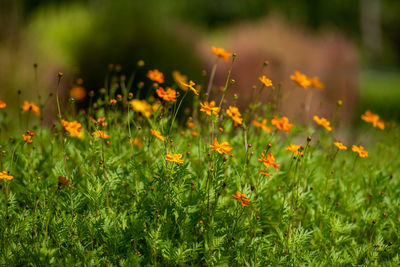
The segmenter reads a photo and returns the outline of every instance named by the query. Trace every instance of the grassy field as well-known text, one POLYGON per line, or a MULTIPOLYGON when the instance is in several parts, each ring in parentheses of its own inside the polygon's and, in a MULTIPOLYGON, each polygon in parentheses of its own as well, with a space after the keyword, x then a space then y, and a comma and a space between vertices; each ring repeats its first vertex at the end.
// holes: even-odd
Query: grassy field
MULTIPOLYGON (((0 100, 0 180, 1 188, 0 219, 1 229, 0 266, 103 266, 107 265, 126 266, 303 266, 399 265, 399 238, 400 200, 399 171, 400 166, 399 129, 395 123, 382 120, 378 115, 363 111, 361 133, 370 135, 368 143, 342 144, 332 138, 338 122, 334 113, 330 118, 315 118, 306 125, 295 124, 277 111, 279 96, 270 106, 255 102, 246 110, 237 110, 234 99, 227 105, 224 96, 232 82, 228 74, 226 85, 216 99, 207 99, 212 80, 201 87, 175 72, 175 84, 165 85, 163 73, 150 69, 143 82, 133 83, 131 78, 110 75, 105 89, 95 94, 77 86, 71 94, 77 99, 87 96, 90 107, 78 113, 72 112, 74 101, 68 101, 68 106, 61 105, 57 94, 58 115, 52 126, 42 126, 44 99, 20 103, 22 108, 18 117, 7 115, 8 104, 0 100), (19 134, 11 137, 8 128, 16 124, 20 125, 19 134), (191 108, 180 104, 190 97, 194 99, 191 108), (145 90, 152 96, 141 100, 137 98, 145 90)), ((299 73, 292 76, 294 90, 321 86, 319 82, 299 73)), ((213 49, 220 59, 218 64, 233 64, 234 56, 224 50, 213 49)), ((273 90, 274 82, 261 74, 257 90, 273 90)), ((58 77, 60 84, 64 75, 60 73, 58 77)), ((338 102, 338 109, 347 104, 338 102)), ((140 61, 137 68, 145 68, 140 61)))

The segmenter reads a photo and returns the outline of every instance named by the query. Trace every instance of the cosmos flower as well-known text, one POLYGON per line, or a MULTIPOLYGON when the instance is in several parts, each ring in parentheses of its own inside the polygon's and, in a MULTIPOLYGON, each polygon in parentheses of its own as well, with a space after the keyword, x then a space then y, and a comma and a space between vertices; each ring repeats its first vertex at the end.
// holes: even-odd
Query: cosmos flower
POLYGON ((291 128, 292 128, 293 124, 290 124, 288 118, 286 117, 282 117, 282 119, 278 119, 275 115, 271 121, 271 124, 275 126, 280 130, 284 129, 287 134, 291 128))
POLYGON ((220 143, 219 144, 216 138, 213 140, 213 144, 208 147, 212 148, 210 149, 216 151, 221 154, 225 153, 225 154, 233 156, 232 152, 231 154, 232 147, 230 147, 228 142, 227 141, 220 143))
POLYGON ((161 140, 161 141, 165 141, 165 139, 161 134, 160 132, 154 129, 150 129, 150 131, 151 135, 152 135, 161 140))
POLYGON ((231 196, 242 204, 242 206, 246 206, 250 205, 250 203, 251 199, 247 198, 245 198, 246 193, 241 193, 240 191, 236 191, 236 194, 231 196))
POLYGON ((24 101, 22 106, 22 110, 26 111, 30 111, 36 115, 40 115, 40 110, 38 106, 33 102, 24 101))
POLYGON ((353 145, 352 147, 352 151, 358 153, 359 156, 363 158, 366 157, 368 157, 368 151, 365 150, 363 146, 359 146, 353 145))
POLYGON ((242 124, 243 120, 240 113, 238 108, 236 107, 229 106, 229 107, 226 112, 231 118, 234 122, 234 126, 236 126, 242 124))
POLYGON ((180 84, 186 88, 186 89, 188 88, 192 91, 197 95, 199 95, 198 90, 192 86, 197 85, 191 80, 190 79, 189 84, 183 82, 180 84))
POLYGON ((91 134, 97 137, 104 138, 102 139, 107 139, 111 136, 108 135, 104 132, 100 130, 98 130, 94 132, 91 134))
POLYGON ((82 125, 82 124, 76 121, 77 120, 70 122, 69 121, 62 119, 62 124, 66 131, 69 132, 70 136, 72 137, 83 138, 82 125))
POLYGON ((3 171, 1 172, 0 173, 0 179, 4 179, 11 180, 13 179, 13 176, 7 174, 9 173, 7 171, 3 171))
POLYGON ((268 132, 268 133, 272 132, 272 129, 270 127, 266 126, 267 122, 267 121, 268 120, 264 119, 260 122, 256 120, 253 120, 252 123, 254 126, 260 128, 264 131, 268 132))
POLYGON ((214 46, 212 46, 211 51, 214 54, 220 58, 221 58, 226 61, 229 61, 229 59, 232 54, 232 53, 229 52, 222 48, 217 48, 214 46))
POLYGON ((267 87, 272 87, 273 85, 271 80, 264 75, 260 77, 259 78, 260 82, 266 86, 267 87))
POLYGON ((149 70, 147 74, 147 77, 151 80, 156 82, 160 84, 164 83, 164 77, 163 73, 156 69, 152 70, 149 70))
POLYGON ((285 150, 290 151, 297 155, 301 155, 300 156, 304 155, 303 153, 299 151, 301 147, 300 145, 290 144, 289 146, 285 148, 285 150))
POLYGON ((183 162, 183 160, 181 160, 182 156, 182 154, 172 154, 168 153, 166 156, 166 160, 172 162, 176 162, 178 164, 182 164, 183 162))
POLYGON ((268 154, 266 157, 263 152, 261 156, 258 160, 259 161, 263 163, 265 167, 270 168, 268 167, 272 167, 275 168, 278 172, 279 168, 279 164, 275 162, 275 158, 272 154, 268 154))
POLYGON ((215 101, 210 101, 212 102, 204 101, 206 102, 200 103, 200 107, 201 105, 200 111, 204 112, 208 115, 211 115, 211 113, 216 116, 218 116, 218 111, 219 113, 220 109, 219 107, 215 107, 215 101))
POLYGON ((2 109, 6 108, 7 105, 6 102, 0 99, 0 109, 2 109))
POLYGON ((342 150, 346 150, 348 148, 345 146, 340 142, 333 142, 333 143, 338 149, 342 150))
POLYGON ((330 122, 326 119, 322 117, 320 118, 317 116, 313 116, 313 120, 319 125, 323 126, 326 130, 331 131, 332 131, 332 127, 330 126, 330 122))
POLYGON ((373 113, 369 110, 368 110, 362 115, 361 116, 362 120, 364 120, 364 121, 372 124, 374 126, 372 127, 377 127, 381 129, 382 130, 384 130, 385 126, 385 125, 384 121, 380 120, 380 119, 379 115, 373 113))
POLYGON ((134 111, 139 112, 144 116, 146 117, 150 117, 152 114, 153 110, 152 106, 145 101, 145 100, 134 99, 129 102, 132 107, 134 111))

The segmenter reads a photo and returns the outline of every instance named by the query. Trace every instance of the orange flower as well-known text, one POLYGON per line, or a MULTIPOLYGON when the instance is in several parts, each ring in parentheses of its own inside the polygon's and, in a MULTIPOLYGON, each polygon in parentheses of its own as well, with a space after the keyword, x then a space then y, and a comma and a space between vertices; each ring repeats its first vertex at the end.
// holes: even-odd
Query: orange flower
POLYGON ((232 147, 230 147, 228 142, 227 141, 220 143, 219 144, 216 138, 213 141, 213 145, 208 146, 213 150, 217 151, 219 154, 223 154, 224 153, 233 156, 232 152, 231 154, 232 147))
POLYGON ((13 176, 7 174, 9 173, 7 171, 3 171, 1 172, 0 173, 0 179, 4 179, 11 180, 13 179, 13 176))
POLYGON ((69 132, 70 136, 80 138, 82 138, 84 133, 80 130, 82 130, 82 124, 76 121, 69 122, 69 121, 62 119, 62 124, 66 131, 69 132))
POLYGON ((86 91, 84 87, 80 86, 73 86, 71 90, 70 91, 70 97, 71 97, 79 101, 84 99, 86 96, 86 91))
POLYGON ((219 107, 215 107, 215 101, 211 101, 211 102, 206 101, 202 103, 200 103, 201 108, 199 110, 204 112, 208 115, 211 115, 211 113, 216 116, 218 116, 218 111, 219 113, 220 109, 219 107))
POLYGON ((284 129, 287 134, 291 128, 292 128, 293 124, 290 124, 288 118, 286 117, 282 117, 282 119, 280 119, 275 116, 274 117, 271 121, 271 124, 275 126, 280 130, 284 129))
POLYGON ((306 89, 312 84, 309 78, 305 75, 296 70, 294 74, 290 76, 290 79, 297 83, 299 86, 305 89, 306 89))
POLYGON ((193 137, 197 137, 198 136, 198 132, 194 131, 192 131, 191 134, 193 137))
POLYGON ((7 105, 5 101, 4 103, 4 101, 0 99, 0 109, 2 109, 6 108, 7 105))
POLYGON ((346 150, 348 148, 345 146, 340 142, 335 142, 333 143, 338 149, 342 150, 346 150))
POLYGON ((117 103, 117 100, 115 99, 111 99, 110 98, 109 103, 113 105, 117 103))
POLYGON ((33 102, 24 101, 22 108, 25 111, 30 111, 34 113, 36 115, 40 115, 40 110, 38 106, 33 102))
POLYGON ((152 135, 159 139, 163 141, 165 141, 165 139, 161 134, 159 131, 152 129, 150 129, 150 131, 151 135, 152 135))
POLYGON ((364 121, 372 124, 374 126, 372 127, 377 127, 381 129, 382 130, 384 130, 385 125, 384 121, 380 120, 380 119, 379 115, 373 113, 369 110, 368 110, 364 112, 366 113, 362 115, 361 116, 362 120, 364 120, 364 121))
POLYGON ((233 198, 239 201, 242 205, 242 206, 246 206, 250 205, 250 203, 251 199, 247 198, 245 198, 246 193, 241 193, 240 191, 236 191, 236 194, 231 196, 233 197, 233 198))
POLYGON ((147 74, 147 77, 151 80, 156 82, 160 84, 164 83, 164 77, 163 73, 156 69, 152 70, 149 70, 147 74))
POLYGON ((211 51, 212 53, 216 55, 220 58, 224 59, 225 61, 229 61, 229 58, 232 54, 231 53, 227 51, 222 48, 217 48, 214 46, 212 46, 211 51))
POLYGON ((191 80, 190 79, 189 84, 182 82, 181 81, 181 85, 185 87, 186 89, 188 88, 193 91, 196 95, 199 95, 198 90, 193 87, 196 84, 191 80))
POLYGON ((165 90, 161 87, 159 87, 156 91, 157 95, 161 98, 166 101, 169 101, 176 102, 176 91, 170 88, 167 88, 167 90, 165 90))
POLYGON ((290 151, 297 155, 301 155, 300 156, 304 155, 303 153, 298 150, 302 147, 299 145, 290 144, 290 146, 286 147, 285 150, 290 151))
POLYGON ((268 120, 264 119, 260 122, 256 121, 258 120, 253 120, 252 123, 254 126, 260 128, 265 131, 269 133, 273 131, 272 130, 270 127, 266 126, 267 122, 267 121, 268 120))
POLYGON ((258 170, 258 172, 266 176, 271 177, 272 177, 272 174, 269 174, 268 171, 264 170, 266 171, 258 170))
POLYGON ((260 82, 266 86, 267 87, 272 87, 273 85, 271 80, 269 79, 264 75, 260 77, 259 78, 260 82))
POLYGON ((332 131, 332 129, 330 125, 330 122, 326 119, 322 117, 320 118, 317 116, 313 116, 313 120, 318 124, 324 127, 326 130, 331 131, 332 131))
POLYGON ((232 119, 234 122, 234 126, 236 126, 242 124, 243 120, 240 113, 238 108, 236 107, 229 106, 228 110, 226 112, 232 119))
POLYGON ((264 165, 266 168, 271 167, 275 168, 275 170, 279 171, 279 164, 275 162, 275 159, 273 155, 272 154, 268 154, 266 157, 263 152, 260 159, 259 157, 258 161, 261 161, 264 165))
POLYGON ((183 84, 187 84, 188 78, 188 77, 180 73, 180 72, 176 70, 172 72, 172 75, 174 80, 177 84, 182 90, 187 90, 187 87, 183 86, 183 84))
POLYGON ((142 113, 142 115, 146 117, 150 117, 152 115, 153 111, 153 109, 151 105, 149 104, 144 100, 143 100, 134 99, 129 102, 132 107, 134 111, 142 113))
POLYGON ((190 129, 194 127, 194 123, 191 121, 187 121, 186 126, 190 129))
POLYGON ((318 77, 312 77, 314 78, 309 78, 310 83, 311 81, 311 86, 312 86, 318 89, 322 89, 321 90, 325 88, 325 86, 320 80, 318 77))
POLYGON ((182 164, 183 162, 183 160, 181 160, 182 156, 182 154, 172 154, 168 153, 166 156, 166 160, 172 162, 176 162, 178 164, 182 164))
POLYGON ((94 132, 91 134, 97 137, 104 138, 102 139, 107 139, 111 136, 108 135, 104 132, 100 130, 98 130, 94 132))
POLYGON ((31 131, 27 130, 29 131, 26 131, 26 135, 24 134, 22 134, 22 136, 23 140, 27 143, 31 143, 33 142, 32 138, 34 137, 35 133, 36 132, 31 131))
POLYGON ((358 146, 358 147, 355 145, 352 146, 352 151, 358 153, 359 156, 363 158, 366 157, 368 157, 368 151, 365 150, 363 146, 358 146))

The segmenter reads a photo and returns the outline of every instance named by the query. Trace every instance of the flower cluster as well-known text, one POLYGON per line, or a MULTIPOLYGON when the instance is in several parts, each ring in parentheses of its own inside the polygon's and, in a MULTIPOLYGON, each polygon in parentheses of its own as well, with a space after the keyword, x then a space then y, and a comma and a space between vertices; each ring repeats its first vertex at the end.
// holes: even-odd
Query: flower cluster
POLYGON ((83 134, 82 128, 82 124, 76 121, 69 121, 62 119, 62 121, 61 122, 66 131, 70 134, 71 137, 83 138, 84 132, 83 134))

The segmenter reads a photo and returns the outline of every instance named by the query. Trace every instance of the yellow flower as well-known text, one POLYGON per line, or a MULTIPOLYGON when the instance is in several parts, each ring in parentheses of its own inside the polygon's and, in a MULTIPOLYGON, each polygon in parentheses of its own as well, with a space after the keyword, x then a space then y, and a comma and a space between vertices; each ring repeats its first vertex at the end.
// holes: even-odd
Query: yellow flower
POLYGON ((236 191, 236 194, 231 196, 233 197, 233 198, 239 201, 242 205, 242 206, 246 206, 250 205, 250 203, 251 199, 247 198, 245 198, 246 193, 241 193, 240 191, 236 191))
POLYGON ((366 113, 362 115, 361 116, 362 120, 364 120, 364 121, 372 124, 374 128, 377 127, 381 129, 382 130, 384 130, 385 126, 385 125, 384 121, 380 120, 380 119, 379 115, 373 113, 369 110, 368 110, 364 112, 366 113))
POLYGON ((309 78, 310 82, 311 82, 311 86, 312 86, 318 89, 322 89, 321 90, 325 88, 325 86, 320 80, 318 77, 312 77, 314 78, 309 78))
POLYGON ((279 164, 275 162, 275 158, 272 154, 268 154, 266 157, 263 152, 261 156, 258 160, 259 161, 263 163, 265 167, 270 168, 268 167, 273 167, 274 169, 278 171, 279 169, 279 164))
POLYGON ((270 127, 266 126, 267 122, 266 118, 265 120, 264 118, 261 122, 256 121, 258 120, 253 120, 252 123, 254 126, 260 128, 264 131, 268 132, 268 133, 272 132, 272 129, 270 127))
POLYGON ((313 120, 318 124, 324 127, 326 130, 331 131, 332 131, 332 129, 330 125, 330 122, 326 119, 322 117, 320 118, 317 116, 313 116, 313 120))
POLYGON ((271 121, 271 124, 275 126, 280 130, 284 129, 287 134, 291 128, 292 128, 293 124, 290 124, 288 118, 286 117, 282 117, 282 119, 278 119, 275 115, 271 121))
POLYGON ((4 179, 11 180, 13 179, 13 176, 7 174, 9 173, 7 171, 3 171, 1 172, 0 173, 0 179, 4 179))
POLYGON ((266 86, 266 87, 270 87, 273 86, 272 81, 269 79, 264 75, 260 77, 259 78, 260 82, 266 86))
POLYGON ((160 84, 164 83, 164 77, 163 73, 156 69, 152 70, 149 70, 147 74, 147 77, 151 80, 156 82, 160 84))
POLYGON ((82 126, 80 122, 74 121, 70 122, 63 119, 62 120, 62 124, 66 131, 70 133, 70 136, 74 137, 81 138, 83 137, 82 126))
POLYGON ((150 117, 152 114, 153 110, 151 105, 149 104, 144 100, 143 100, 134 99, 129 102, 132 107, 134 111, 142 113, 142 115, 146 117, 150 117))
POLYGON ((180 73, 180 72, 176 70, 172 72, 172 74, 173 78, 177 85, 183 90, 187 90, 189 88, 187 87, 186 87, 182 84, 187 84, 188 80, 188 77, 180 73))
POLYGON ((220 154, 226 153, 225 154, 233 156, 232 152, 231 154, 232 147, 230 147, 228 142, 227 141, 220 143, 219 144, 216 138, 213 141, 213 145, 208 146, 213 150, 216 151, 220 154))
POLYGON ((187 84, 183 82, 180 84, 183 86, 187 89, 188 88, 193 91, 196 95, 199 95, 198 90, 193 87, 195 84, 191 79, 189 82, 189 84, 187 84))
POLYGON ((97 137, 104 138, 102 139, 107 139, 111 136, 108 135, 104 132, 100 130, 98 130, 94 132, 91 134, 97 137))
POLYGON ((216 55, 220 58, 224 59, 225 61, 229 61, 230 55, 231 57, 231 53, 227 51, 222 48, 217 48, 213 46, 212 45, 211 52, 216 55))
POLYGON ((290 79, 297 83, 299 86, 305 89, 306 89, 312 84, 309 78, 305 75, 296 70, 294 74, 290 76, 290 79))
POLYGON ((84 99, 86 96, 86 91, 84 87, 80 86, 73 86, 71 90, 70 91, 70 97, 71 97, 79 101, 84 99))
POLYGON ((166 160, 172 162, 176 162, 178 164, 182 164, 183 162, 183 160, 181 160, 182 156, 182 154, 172 154, 168 153, 166 156, 166 160))
POLYGON ((358 153, 359 156, 365 158, 363 157, 368 157, 368 151, 365 150, 363 146, 359 146, 353 145, 352 147, 352 151, 358 153))
POLYGON ((117 100, 115 99, 111 99, 110 98, 109 103, 113 105, 117 103, 117 100))
POLYGON ((298 150, 302 147, 299 145, 290 144, 290 146, 286 147, 285 150, 290 151, 297 155, 301 155, 300 156, 304 155, 303 153, 298 150))
POLYGON ((338 149, 342 150, 346 150, 348 148, 345 146, 340 142, 335 142, 333 143, 338 149))
POLYGON ((33 102, 24 101, 22 108, 25 111, 30 111, 34 113, 36 115, 40 115, 40 110, 38 106, 33 102))
POLYGON ((161 140, 161 141, 165 141, 165 139, 161 134, 159 131, 152 129, 150 129, 150 131, 151 135, 152 135, 161 140))
POLYGON ((234 122, 234 126, 236 126, 242 124, 243 120, 240 113, 238 108, 236 107, 229 106, 228 110, 226 112, 231 118, 234 122))
POLYGON ((165 90, 161 87, 159 87, 156 91, 157 95, 161 98, 166 101, 169 101, 176 102, 176 91, 170 88, 167 88, 167 90, 165 90))
POLYGON ((208 115, 211 115, 211 113, 216 116, 218 116, 218 111, 219 113, 220 109, 219 107, 215 107, 215 101, 208 102, 206 101, 202 103, 200 103, 201 109, 200 107, 200 111, 204 112, 208 115))
POLYGON ((5 101, 4 103, 4 101, 0 99, 0 109, 2 109, 6 108, 7 105, 5 101))

